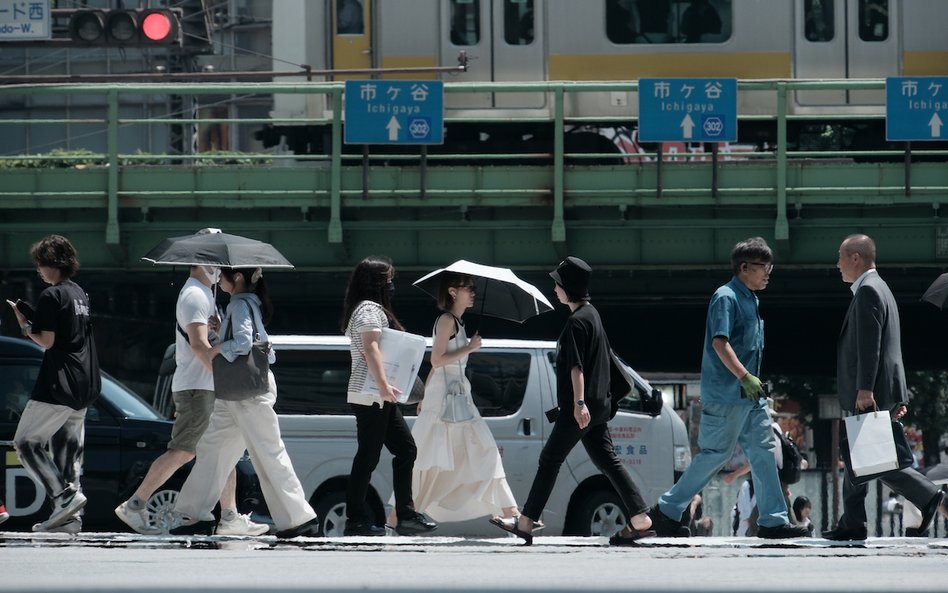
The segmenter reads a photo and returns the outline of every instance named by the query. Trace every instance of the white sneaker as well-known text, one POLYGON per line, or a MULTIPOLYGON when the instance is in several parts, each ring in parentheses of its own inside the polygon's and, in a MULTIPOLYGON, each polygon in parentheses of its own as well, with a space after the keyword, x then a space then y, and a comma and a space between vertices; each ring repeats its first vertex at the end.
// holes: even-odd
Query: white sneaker
POLYGON ((85 506, 87 499, 80 491, 74 491, 68 495, 59 497, 54 500, 53 506, 54 510, 50 517, 45 523, 48 529, 60 526, 68 521, 85 506))
POLYGON ((72 518, 57 526, 49 527, 47 522, 36 523, 32 527, 32 532, 61 533, 65 533, 74 535, 79 533, 82 528, 82 519, 74 515, 72 518))
POLYGON ((229 521, 221 520, 218 525, 216 531, 216 535, 247 536, 256 536, 265 534, 269 531, 270 526, 266 524, 251 521, 249 514, 237 514, 235 518, 229 521))
POLYGON ((136 510, 131 509, 128 505, 128 500, 115 508, 115 515, 136 532, 147 535, 155 535, 160 534, 164 531, 150 523, 148 513, 146 509, 136 510))

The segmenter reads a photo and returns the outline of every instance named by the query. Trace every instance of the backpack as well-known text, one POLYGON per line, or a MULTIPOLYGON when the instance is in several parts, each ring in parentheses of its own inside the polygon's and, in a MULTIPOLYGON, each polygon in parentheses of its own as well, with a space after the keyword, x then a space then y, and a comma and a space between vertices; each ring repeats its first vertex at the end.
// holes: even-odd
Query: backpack
POLYGON ((780 445, 782 449, 783 463, 783 467, 778 469, 778 475, 781 482, 785 484, 793 484, 799 481, 801 477, 802 461, 803 457, 797 446, 789 435, 775 429, 774 432, 777 436, 780 445))

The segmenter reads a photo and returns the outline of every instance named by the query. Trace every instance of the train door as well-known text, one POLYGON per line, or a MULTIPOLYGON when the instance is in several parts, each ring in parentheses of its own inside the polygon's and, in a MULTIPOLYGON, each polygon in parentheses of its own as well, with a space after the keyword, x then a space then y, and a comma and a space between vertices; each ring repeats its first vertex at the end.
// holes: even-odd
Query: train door
MULTIPOLYGON (((372 41, 371 0, 331 0, 332 30, 332 69, 367 69, 372 67, 372 41)), ((366 76, 360 76, 342 75, 336 79, 368 78, 366 76)))
MULTIPOLYGON (((460 51, 465 51, 469 59, 469 71, 457 79, 466 82, 482 81, 513 82, 545 80, 544 38, 542 30, 542 2, 535 0, 442 0, 441 21, 441 64, 454 64, 460 51)), ((445 98, 448 108, 539 108, 545 104, 544 93, 487 93, 467 96, 450 95, 445 98)))
MULTIPOLYGON (((844 78, 880 78, 899 74, 900 54, 899 0, 797 0, 795 4, 794 76, 801 79, 844 78)), ((855 91, 833 90, 797 92, 797 103, 801 105, 884 105, 884 91, 855 91)))

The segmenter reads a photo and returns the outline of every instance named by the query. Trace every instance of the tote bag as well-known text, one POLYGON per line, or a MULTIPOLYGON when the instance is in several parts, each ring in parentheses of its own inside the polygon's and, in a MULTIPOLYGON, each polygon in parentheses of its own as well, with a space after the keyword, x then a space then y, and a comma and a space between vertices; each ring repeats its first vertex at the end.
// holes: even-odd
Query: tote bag
MULTIPOLYGON (((271 347, 270 342, 259 342, 259 333, 256 328, 256 317, 254 309, 247 303, 250 309, 254 340, 249 353, 240 355, 231 363, 223 355, 215 356, 212 362, 215 397, 222 400, 231 401, 240 401, 267 393, 269 389, 269 354, 271 347)), ((232 338, 232 326, 229 322, 227 334, 223 340, 228 340, 232 338)))
POLYGON ((882 474, 912 465, 911 451, 904 433, 901 423, 892 420, 888 411, 873 411, 868 413, 851 416, 844 418, 846 437, 842 444, 843 454, 849 459, 850 479, 856 483, 864 483, 882 474))
MULTIPOLYGON (((457 380, 447 381, 447 374, 446 367, 442 367, 447 385, 441 419, 444 423, 464 423, 473 421, 475 417, 473 401, 471 395, 465 392, 463 377, 463 368, 459 358, 458 365, 461 378, 457 380)), ((457 333, 452 341, 459 347, 458 336, 457 333)))

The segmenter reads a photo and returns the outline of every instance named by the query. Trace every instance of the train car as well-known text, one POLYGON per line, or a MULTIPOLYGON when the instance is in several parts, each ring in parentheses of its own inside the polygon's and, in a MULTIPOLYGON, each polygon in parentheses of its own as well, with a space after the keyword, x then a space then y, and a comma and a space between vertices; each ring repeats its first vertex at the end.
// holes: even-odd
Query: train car
MULTIPOLYGON (((874 79, 899 75, 948 75, 948 37, 941 29, 948 20, 948 2, 941 0, 328 0, 320 1, 284 0, 273 5, 273 41, 274 69, 288 69, 287 63, 308 64, 317 69, 394 68, 454 65, 461 51, 468 57, 468 72, 440 76, 444 81, 631 81, 643 77, 731 77, 741 79, 874 79)), ((548 92, 451 94, 445 97, 448 117, 551 116, 552 100, 548 92)), ((822 90, 793 92, 788 107, 791 113, 812 117, 884 113, 883 91, 822 90)), ((638 114, 635 93, 621 92, 571 94, 565 108, 567 117, 599 117, 627 123, 638 114)), ((280 96, 275 99, 276 117, 322 117, 329 111, 323 97, 280 96)), ((504 137, 504 147, 525 135, 522 125, 481 124, 466 134, 448 124, 447 144, 470 135, 504 137)), ((775 93, 745 92, 738 97, 740 114, 775 114, 775 93)), ((291 148, 311 146, 318 129, 282 124, 269 130, 269 137, 284 136, 291 148)), ((385 74, 385 78, 426 78, 418 75, 385 74)), ((794 128, 796 132, 806 127, 805 121, 794 128)))

